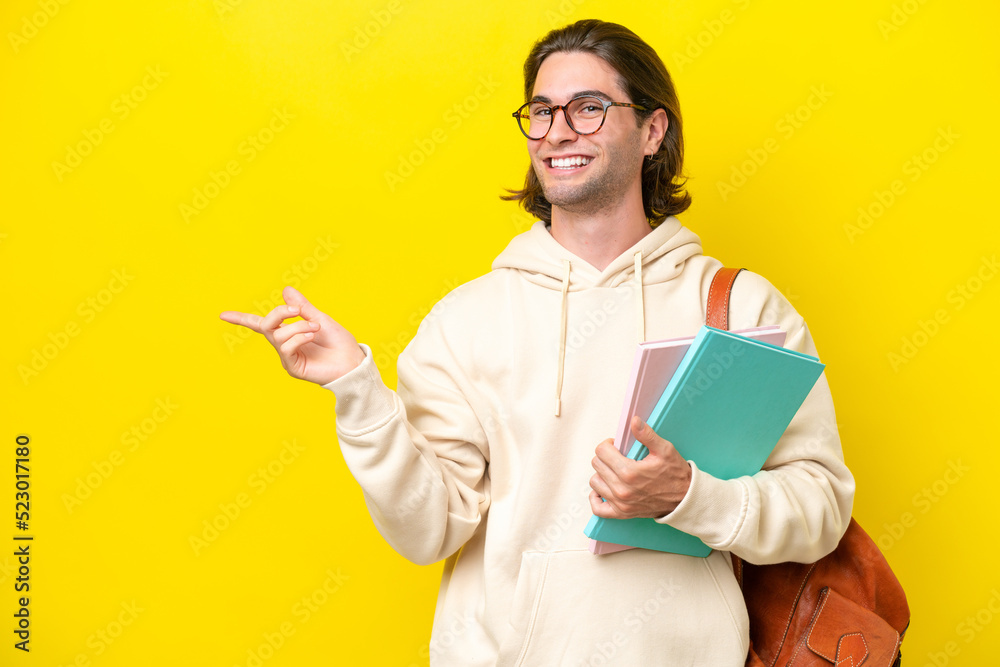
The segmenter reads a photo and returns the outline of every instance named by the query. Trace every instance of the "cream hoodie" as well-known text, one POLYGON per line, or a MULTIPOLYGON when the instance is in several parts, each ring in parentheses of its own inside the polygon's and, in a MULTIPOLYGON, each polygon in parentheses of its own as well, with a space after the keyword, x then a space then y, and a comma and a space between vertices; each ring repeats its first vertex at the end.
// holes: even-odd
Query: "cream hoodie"
MULTIPOLYGON (((835 548, 850 519, 855 481, 843 461, 831 396, 823 374, 765 465, 765 470, 751 477, 720 481, 694 467, 690 491, 674 512, 657 520, 696 535, 716 550, 706 559, 636 549, 603 556, 591 555, 583 529, 591 514, 588 497, 594 450, 617 426, 637 341, 693 335, 704 322, 708 288, 721 262, 703 255, 699 238, 672 216, 601 272, 560 246, 541 222, 514 238, 487 274, 454 290, 431 311, 398 361, 398 388, 395 393, 383 384, 368 349, 360 367, 326 386, 336 394, 337 430, 346 463, 362 488, 375 526, 396 551, 419 565, 447 559, 437 605, 431 643, 432 665, 657 666, 742 667, 748 647, 747 612, 726 551, 756 563, 816 560, 835 548)), ((734 284, 730 320, 731 329, 778 323, 788 332, 786 347, 817 355, 808 328, 792 306, 764 278, 744 270, 734 284)))

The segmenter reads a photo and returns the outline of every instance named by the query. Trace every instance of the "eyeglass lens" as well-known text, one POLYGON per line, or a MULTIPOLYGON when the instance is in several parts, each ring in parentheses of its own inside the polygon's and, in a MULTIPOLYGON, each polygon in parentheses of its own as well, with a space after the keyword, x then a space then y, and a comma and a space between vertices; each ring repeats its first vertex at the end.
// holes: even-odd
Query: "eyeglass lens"
MULTIPOLYGON (((600 128, 604 120, 605 110, 604 104, 599 98, 585 97, 573 100, 563 108, 568 123, 578 134, 587 134, 595 132, 600 128)), ((523 114, 518 116, 518 120, 524 133, 530 138, 539 139, 545 136, 549 130, 553 121, 554 115, 550 106, 540 102, 529 103, 523 114)))

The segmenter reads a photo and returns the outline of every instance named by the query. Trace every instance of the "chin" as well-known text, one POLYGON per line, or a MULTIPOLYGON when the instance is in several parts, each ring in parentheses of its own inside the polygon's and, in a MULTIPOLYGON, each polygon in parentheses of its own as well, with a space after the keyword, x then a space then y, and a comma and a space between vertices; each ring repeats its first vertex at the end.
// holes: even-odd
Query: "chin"
POLYGON ((593 199, 593 193, 588 191, 585 186, 579 186, 571 188, 565 187, 545 187, 543 184, 543 192, 548 202, 553 205, 566 209, 585 204, 588 200, 593 199))

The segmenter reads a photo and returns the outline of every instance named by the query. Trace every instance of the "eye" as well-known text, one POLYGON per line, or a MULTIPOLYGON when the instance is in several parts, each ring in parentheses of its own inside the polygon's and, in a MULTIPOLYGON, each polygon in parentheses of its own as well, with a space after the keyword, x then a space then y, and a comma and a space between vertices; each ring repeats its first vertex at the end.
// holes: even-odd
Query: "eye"
POLYGON ((604 107, 601 101, 595 98, 583 98, 576 101, 573 106, 573 112, 574 117, 582 119, 591 119, 600 117, 604 112, 604 107))
POLYGON ((551 108, 545 105, 540 104, 529 107, 529 114, 532 119, 547 119, 551 114, 551 108))

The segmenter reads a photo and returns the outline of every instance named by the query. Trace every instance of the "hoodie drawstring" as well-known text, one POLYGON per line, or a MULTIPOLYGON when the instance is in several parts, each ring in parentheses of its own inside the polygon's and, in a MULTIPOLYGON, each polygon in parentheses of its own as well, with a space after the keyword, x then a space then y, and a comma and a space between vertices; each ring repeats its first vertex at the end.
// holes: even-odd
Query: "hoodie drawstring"
POLYGON ((556 391, 555 416, 560 416, 561 406, 561 392, 563 380, 565 358, 567 321, 568 317, 567 298, 569 288, 571 265, 570 260, 564 259, 564 274, 561 292, 560 325, 559 350, 556 391))
POLYGON ((643 287, 642 274, 642 252, 637 250, 634 254, 634 277, 636 293, 637 331, 639 343, 645 342, 644 317, 643 287))
MULTIPOLYGON (((568 294, 570 282, 571 264, 569 260, 563 259, 564 273, 561 291, 560 326, 555 408, 555 417, 560 416, 561 408, 561 394, 565 363, 566 341, 568 314, 568 294)), ((634 278, 636 299, 637 327, 638 343, 645 342, 644 308, 642 270, 642 251, 636 251, 634 255, 634 278)))

